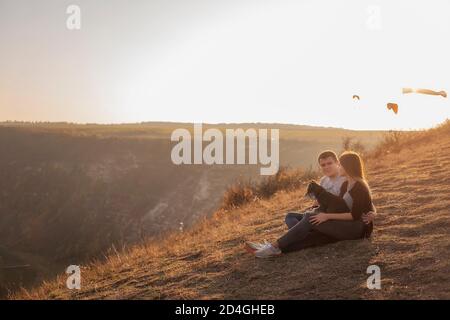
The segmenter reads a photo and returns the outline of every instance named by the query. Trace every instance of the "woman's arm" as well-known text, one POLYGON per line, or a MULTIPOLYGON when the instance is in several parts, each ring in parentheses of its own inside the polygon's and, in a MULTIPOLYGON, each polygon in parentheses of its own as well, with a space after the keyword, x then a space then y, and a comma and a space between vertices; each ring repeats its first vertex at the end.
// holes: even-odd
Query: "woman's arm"
POLYGON ((359 182, 350 190, 350 194, 353 200, 353 205, 350 212, 346 213, 320 213, 315 215, 310 218, 310 222, 314 224, 319 224, 324 222, 328 220, 346 220, 344 221, 358 220, 362 219, 362 215, 370 211, 370 209, 373 209, 373 205, 371 201, 371 197, 367 186, 359 182))

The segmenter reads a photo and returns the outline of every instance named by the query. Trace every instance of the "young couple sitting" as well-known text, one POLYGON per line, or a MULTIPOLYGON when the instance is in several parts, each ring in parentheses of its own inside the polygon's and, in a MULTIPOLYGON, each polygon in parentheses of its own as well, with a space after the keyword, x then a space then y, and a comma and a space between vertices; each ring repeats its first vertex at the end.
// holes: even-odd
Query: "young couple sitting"
POLYGON ((373 204, 369 186, 365 178, 363 161, 356 152, 344 152, 338 159, 335 153, 331 151, 325 151, 320 154, 318 159, 323 175, 319 185, 313 181, 308 186, 307 195, 316 199, 316 206, 310 208, 302 213, 289 212, 286 216, 285 221, 289 230, 277 240, 271 243, 265 241, 264 243, 246 242, 246 249, 259 258, 267 258, 277 256, 284 253, 300 250, 304 248, 316 246, 343 240, 351 240, 369 237, 372 233, 375 210, 373 204))

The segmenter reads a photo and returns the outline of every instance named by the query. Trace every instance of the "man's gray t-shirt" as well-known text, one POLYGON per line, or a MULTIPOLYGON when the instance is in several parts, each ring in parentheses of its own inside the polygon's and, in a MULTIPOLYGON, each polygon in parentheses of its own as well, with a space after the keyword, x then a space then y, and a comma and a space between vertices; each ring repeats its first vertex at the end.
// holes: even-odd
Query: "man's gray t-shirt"
POLYGON ((320 185, 327 191, 337 196, 341 195, 340 194, 342 184, 346 181, 346 178, 342 176, 338 176, 333 178, 327 177, 329 176, 323 176, 320 181, 320 185))

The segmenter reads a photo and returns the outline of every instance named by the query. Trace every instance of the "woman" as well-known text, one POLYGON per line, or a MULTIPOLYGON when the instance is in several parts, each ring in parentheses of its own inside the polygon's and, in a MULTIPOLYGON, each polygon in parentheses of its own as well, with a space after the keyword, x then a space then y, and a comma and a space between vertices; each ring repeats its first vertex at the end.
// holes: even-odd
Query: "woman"
POLYGON ((339 157, 340 165, 340 175, 345 176, 348 180, 342 184, 341 191, 341 195, 351 210, 346 213, 319 213, 309 212, 304 215, 302 219, 285 234, 273 243, 267 243, 262 245, 260 249, 255 251, 256 258, 266 258, 279 255, 283 252, 290 251, 289 248, 305 240, 311 231, 317 231, 337 240, 350 240, 363 238, 371 233, 373 226, 371 220, 367 225, 363 220, 364 215, 374 210, 370 189, 365 178, 363 161, 357 153, 353 152, 345 152, 339 157))

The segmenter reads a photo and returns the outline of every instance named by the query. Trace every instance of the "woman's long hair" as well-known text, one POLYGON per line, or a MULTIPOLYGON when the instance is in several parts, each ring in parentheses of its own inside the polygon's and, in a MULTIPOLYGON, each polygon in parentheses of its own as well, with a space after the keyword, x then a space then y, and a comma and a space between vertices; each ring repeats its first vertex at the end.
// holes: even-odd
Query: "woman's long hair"
POLYGON ((369 190, 370 190, 369 186, 365 177, 365 173, 364 164, 359 154, 355 152, 351 151, 346 151, 340 155, 339 160, 340 164, 344 169, 348 175, 350 177, 356 181, 358 181, 366 185, 369 190))

